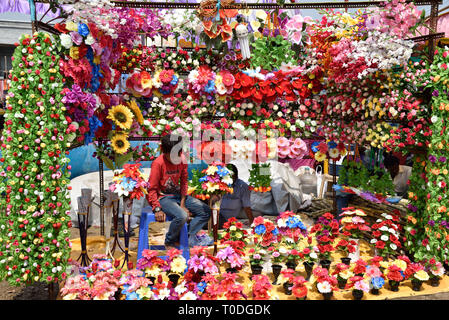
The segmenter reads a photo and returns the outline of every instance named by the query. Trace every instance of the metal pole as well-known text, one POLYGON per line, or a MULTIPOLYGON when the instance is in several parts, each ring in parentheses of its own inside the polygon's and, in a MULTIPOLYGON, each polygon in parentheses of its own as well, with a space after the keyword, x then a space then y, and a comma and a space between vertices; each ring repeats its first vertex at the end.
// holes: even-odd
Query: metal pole
POLYGON ((101 158, 99 158, 99 169, 100 189, 100 233, 103 237, 105 235, 104 224, 104 173, 103 162, 101 158))
POLYGON ((36 25, 35 27, 36 15, 35 4, 34 0, 29 0, 30 12, 31 23, 32 31, 33 35, 36 31, 36 25))
MULTIPOLYGON (((437 32, 438 20, 438 9, 439 5, 437 1, 433 1, 431 5, 430 26, 432 32, 437 32)), ((430 39, 429 40, 429 57, 431 61, 433 61, 435 49, 435 44, 436 42, 434 38, 430 39)))

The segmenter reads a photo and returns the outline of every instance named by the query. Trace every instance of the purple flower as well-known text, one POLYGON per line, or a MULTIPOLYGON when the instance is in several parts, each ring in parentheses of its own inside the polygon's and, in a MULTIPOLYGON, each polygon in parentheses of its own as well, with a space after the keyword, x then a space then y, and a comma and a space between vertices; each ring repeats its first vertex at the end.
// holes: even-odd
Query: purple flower
POLYGON ((447 158, 443 156, 442 155, 439 159, 440 162, 446 162, 447 158))
POLYGON ((77 45, 81 45, 81 44, 83 41, 83 39, 81 35, 77 32, 71 32, 70 35, 73 42, 77 45))
POLYGON ((430 155, 428 158, 431 163, 435 163, 437 159, 436 158, 434 155, 430 155))
POLYGON ((433 227, 435 224, 436 223, 432 220, 430 220, 429 219, 428 224, 433 227))
POLYGON ((439 96, 439 91, 438 90, 434 90, 432 93, 432 95, 436 97, 439 96))

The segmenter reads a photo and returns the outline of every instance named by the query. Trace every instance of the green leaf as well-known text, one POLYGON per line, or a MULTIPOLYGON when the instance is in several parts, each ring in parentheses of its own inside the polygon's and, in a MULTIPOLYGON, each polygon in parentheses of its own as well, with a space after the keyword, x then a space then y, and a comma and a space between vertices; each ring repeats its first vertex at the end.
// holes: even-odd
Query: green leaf
POLYGON ((133 152, 132 152, 127 153, 127 154, 116 157, 116 164, 118 168, 122 168, 123 165, 132 159, 133 155, 133 152))
POLYGON ((100 157, 102 161, 103 161, 107 168, 112 169, 110 170, 115 170, 113 161, 109 158, 103 155, 100 156, 100 157))

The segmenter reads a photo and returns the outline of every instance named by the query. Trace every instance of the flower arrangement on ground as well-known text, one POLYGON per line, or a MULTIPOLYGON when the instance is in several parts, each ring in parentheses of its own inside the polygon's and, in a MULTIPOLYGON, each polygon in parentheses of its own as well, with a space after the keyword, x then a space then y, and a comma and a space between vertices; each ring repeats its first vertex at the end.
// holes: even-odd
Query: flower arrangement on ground
POLYGON ((167 254, 166 265, 163 266, 164 271, 169 275, 171 274, 175 274, 180 275, 184 273, 187 267, 187 263, 185 259, 182 255, 182 250, 176 249, 177 248, 173 248, 169 250, 168 249, 167 254))
POLYGON ((297 300, 305 300, 307 297, 308 289, 306 285, 306 281, 307 282, 302 276, 296 276, 295 278, 294 276, 293 283, 292 292, 294 296, 295 296, 297 300))
POLYGON ((432 258, 430 259, 429 259, 426 265, 426 270, 431 280, 431 284, 434 286, 438 285, 439 281, 443 276, 445 274, 445 270, 441 262, 437 261, 433 258, 432 258))
POLYGON ((227 265, 227 271, 230 267, 231 269, 240 270, 245 263, 245 259, 243 259, 244 253, 241 249, 236 247, 241 244, 245 244, 241 241, 236 242, 232 241, 226 241, 225 243, 227 246, 217 252, 216 256, 219 260, 227 265))
POLYGON ((273 287, 269 280, 269 278, 265 275, 254 275, 252 279, 251 286, 252 293, 253 297, 253 300, 269 300, 272 298, 276 298, 276 296, 272 290, 273 287))
POLYGON ((215 262, 218 262, 218 258, 215 257, 207 251, 207 247, 196 246, 191 249, 191 257, 188 261, 188 271, 186 275, 184 275, 184 279, 193 279, 197 282, 199 282, 198 275, 202 273, 209 274, 213 274, 211 275, 218 274, 219 270, 215 262))
POLYGON ((325 268, 317 267, 313 270, 313 275, 315 276, 316 280, 316 287, 318 291, 318 292, 322 294, 325 300, 327 300, 331 299, 334 290, 337 290, 337 286, 338 282, 335 276, 333 276, 329 275, 329 271, 325 268))
POLYGON ((373 294, 378 294, 380 289, 382 288, 385 283, 385 280, 383 275, 380 269, 375 265, 370 264, 372 265, 367 266, 366 272, 365 274, 369 282, 370 287, 372 295, 373 294))
POLYGON ((363 296, 363 294, 369 292, 369 285, 365 279, 363 277, 359 276, 355 276, 349 279, 350 283, 350 286, 354 288, 353 289, 352 293, 355 299, 357 300, 361 300, 363 296))
POLYGON ((232 241, 242 241, 247 243, 249 241, 248 236, 248 231, 244 229, 243 228, 243 224, 236 219, 235 217, 230 217, 223 225, 223 227, 224 231, 218 235, 220 240, 221 238, 221 242, 232 241))
POLYGON ((154 279, 165 270, 167 270, 167 261, 158 256, 158 252, 153 250, 146 249, 142 251, 142 256, 137 262, 136 266, 138 270, 142 270, 146 276, 152 278, 154 283, 154 279))
POLYGON ((310 230, 310 234, 314 234, 317 241, 317 246, 319 250, 320 254, 320 260, 326 261, 330 261, 331 254, 335 249, 333 242, 337 236, 339 232, 339 226, 338 222, 331 213, 326 213, 319 217, 317 221, 310 230))
POLYGON ((376 250, 378 256, 386 257, 397 252, 397 250, 401 248, 400 236, 399 231, 401 226, 397 223, 399 218, 399 217, 394 214, 389 214, 383 213, 381 219, 377 219, 375 224, 371 226, 373 238, 370 243, 375 245, 376 250))
POLYGON ((265 248, 269 247, 273 244, 278 243, 281 238, 281 236, 278 229, 273 222, 260 216, 255 218, 251 226, 255 244, 265 248))
POLYGON ((341 230, 341 234, 344 236, 355 239, 360 239, 362 236, 362 232, 367 232, 371 230, 367 223, 363 217, 367 217, 363 210, 351 208, 344 208, 342 214, 344 217, 340 220, 341 230))

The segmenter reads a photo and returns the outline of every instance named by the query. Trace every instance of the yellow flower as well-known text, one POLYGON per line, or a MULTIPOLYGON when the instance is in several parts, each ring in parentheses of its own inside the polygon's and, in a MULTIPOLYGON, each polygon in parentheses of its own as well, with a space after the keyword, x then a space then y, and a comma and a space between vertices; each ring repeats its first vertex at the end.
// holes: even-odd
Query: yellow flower
POLYGON ((267 13, 263 10, 257 10, 256 12, 256 16, 257 18, 262 20, 264 21, 267 17, 267 13))
POLYGON ((79 47, 73 46, 70 49, 70 57, 75 60, 78 60, 79 58, 79 47))
POLYGON ((170 265, 170 270, 175 273, 180 274, 182 274, 187 266, 184 258, 182 257, 178 257, 174 258, 170 265))
POLYGON ((319 151, 315 153, 315 160, 319 162, 324 162, 322 161, 326 160, 326 154, 322 153, 319 151))
POLYGON ((111 108, 109 111, 108 117, 107 118, 112 120, 116 125, 125 130, 129 130, 131 128, 133 120, 133 115, 131 111, 125 106, 120 104, 111 108))
POLYGON ((207 182, 206 186, 207 188, 207 192, 210 192, 211 193, 217 190, 219 190, 219 185, 217 184, 215 184, 211 182, 207 182))
POLYGON ((416 272, 414 276, 417 279, 422 281, 426 281, 429 280, 429 276, 427 272, 423 270, 419 270, 421 271, 416 272))
POLYGON ((135 292, 142 298, 151 299, 153 297, 153 293, 150 287, 141 287, 135 292))
POLYGON ((146 275, 150 277, 157 277, 159 274, 161 270, 156 266, 151 267, 153 268, 146 268, 145 271, 146 275))
POLYGON ((405 271, 407 268, 407 263, 405 261, 398 259, 397 259, 392 263, 401 269, 403 271, 405 271))
POLYGON ((111 145, 114 151, 115 152, 119 154, 124 154, 129 149, 130 145, 129 141, 127 139, 127 135, 123 133, 119 132, 112 137, 111 141, 111 145))
POLYGON ((344 279, 348 279, 354 275, 354 274, 351 270, 347 269, 344 270, 339 273, 339 276, 344 279))
POLYGON ((70 22, 67 22, 65 28, 70 31, 78 31, 78 25, 72 21, 68 21, 70 22))
POLYGON ((128 106, 134 114, 138 123, 141 125, 143 125, 144 119, 141 111, 135 100, 132 100, 132 101, 128 103, 128 106))
POLYGON ((209 175, 214 175, 218 170, 219 169, 215 166, 209 166, 206 171, 206 174, 209 175))

